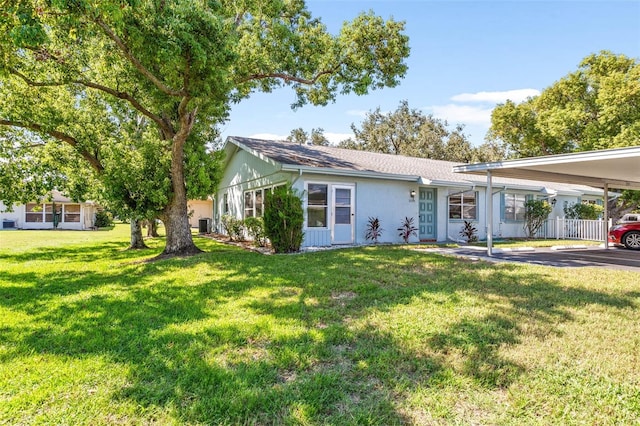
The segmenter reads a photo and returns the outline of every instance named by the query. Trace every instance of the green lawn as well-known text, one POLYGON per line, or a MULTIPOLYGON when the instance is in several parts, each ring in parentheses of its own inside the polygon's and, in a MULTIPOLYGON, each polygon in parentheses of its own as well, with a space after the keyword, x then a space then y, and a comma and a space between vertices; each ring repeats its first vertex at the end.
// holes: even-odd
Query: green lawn
POLYGON ((151 251, 127 252, 127 228, 122 225, 111 231, 83 232, 43 231, 0 231, 0 424, 65 424, 74 425, 151 424, 379 424, 636 424, 640 419, 640 279, 637 273, 595 269, 563 269, 467 261, 393 246, 360 248, 293 255, 265 256, 198 237, 196 243, 208 253, 190 258, 141 263, 159 253, 162 241, 150 241, 151 251))

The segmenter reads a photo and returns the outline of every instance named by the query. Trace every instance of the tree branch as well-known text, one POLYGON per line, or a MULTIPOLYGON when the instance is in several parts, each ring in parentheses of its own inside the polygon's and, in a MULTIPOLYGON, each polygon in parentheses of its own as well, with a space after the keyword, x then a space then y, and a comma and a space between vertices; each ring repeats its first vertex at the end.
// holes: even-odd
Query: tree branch
POLYGON ((97 17, 94 21, 115 44, 116 44, 123 54, 133 65, 138 71, 155 85, 159 90, 168 95, 177 97, 186 96, 185 89, 177 90, 172 89, 165 84, 141 63, 129 50, 120 37, 119 38, 106 23, 97 17))
POLYGON ((238 83, 245 83, 249 81, 258 80, 269 78, 274 78, 284 80, 284 81, 298 83, 308 85, 312 85, 316 83, 319 78, 325 75, 331 74, 335 72, 335 68, 334 70, 328 70, 322 71, 317 74, 311 79, 306 79, 298 77, 284 73, 265 73, 253 74, 241 79, 240 79, 238 83))
POLYGON ((30 130, 51 136, 52 137, 68 144, 77 150, 89 163, 96 172, 100 173, 105 169, 97 158, 86 150, 80 147, 78 141, 73 137, 62 132, 54 130, 48 130, 36 123, 26 123, 10 120, 0 120, 0 125, 18 127, 30 130))
POLYGON ((72 80, 64 82, 37 82, 29 78, 15 69, 11 68, 10 73, 20 78, 28 85, 34 87, 50 87, 63 86, 69 84, 76 84, 101 91, 128 102, 135 109, 153 121, 165 131, 172 133, 171 129, 164 120, 147 109, 138 101, 134 97, 127 93, 110 88, 110 87, 91 82, 79 80, 72 80))

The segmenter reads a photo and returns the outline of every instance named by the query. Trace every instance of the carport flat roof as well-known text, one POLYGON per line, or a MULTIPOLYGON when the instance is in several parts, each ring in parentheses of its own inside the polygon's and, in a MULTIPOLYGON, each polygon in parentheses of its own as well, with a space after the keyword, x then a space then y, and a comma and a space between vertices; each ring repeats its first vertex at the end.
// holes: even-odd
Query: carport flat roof
POLYGON ((470 164, 454 166, 453 171, 457 173, 466 173, 484 175, 490 170, 492 176, 526 179, 586 185, 599 188, 607 187, 618 189, 631 189, 640 190, 640 146, 612 149, 528 158, 495 162, 470 164))

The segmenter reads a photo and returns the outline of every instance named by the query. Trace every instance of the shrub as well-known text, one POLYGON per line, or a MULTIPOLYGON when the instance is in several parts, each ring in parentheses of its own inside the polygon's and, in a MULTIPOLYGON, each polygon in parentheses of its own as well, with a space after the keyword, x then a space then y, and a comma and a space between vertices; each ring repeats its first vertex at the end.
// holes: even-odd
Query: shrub
POLYGON ((552 210, 551 205, 545 200, 532 200, 534 199, 525 201, 525 222, 524 226, 529 238, 533 238, 544 222, 548 217, 552 210))
POLYGON ((414 218, 405 217, 404 221, 402 223, 401 227, 397 228, 398 231, 402 231, 399 234, 402 238, 405 243, 408 243, 411 236, 417 236, 416 231, 419 229, 414 226, 414 218))
POLYGON ((369 217, 368 219, 365 237, 368 240, 372 240, 376 245, 378 242, 378 240, 382 234, 383 228, 381 227, 379 219, 376 217, 369 217))
POLYGON ((260 217, 247 217, 244 221, 245 226, 248 234, 253 240, 255 245, 259 247, 264 247, 266 244, 266 237, 264 227, 264 220, 260 217))
POLYGON ((276 253, 287 253, 299 251, 304 235, 302 230, 304 219, 302 204, 302 200, 290 185, 275 188, 272 193, 267 191, 265 195, 265 205, 263 218, 265 233, 271 242, 272 247, 276 253))
POLYGON ((244 241, 244 224, 243 220, 237 218, 231 215, 223 215, 221 218, 221 222, 224 229, 226 233, 229 237, 231 241, 244 241))
POLYGON ((572 219, 595 220, 599 217, 603 210, 602 206, 594 204, 578 203, 574 203, 564 208, 564 213, 567 219, 572 219))
POLYGON ((463 229, 460 231, 460 235, 465 238, 468 243, 471 242, 476 242, 478 239, 477 232, 477 228, 475 227, 473 222, 465 220, 464 223, 463 229))
POLYGON ((104 210, 100 210, 96 212, 95 217, 94 225, 96 228, 100 228, 109 227, 113 225, 113 215, 109 212, 104 210))

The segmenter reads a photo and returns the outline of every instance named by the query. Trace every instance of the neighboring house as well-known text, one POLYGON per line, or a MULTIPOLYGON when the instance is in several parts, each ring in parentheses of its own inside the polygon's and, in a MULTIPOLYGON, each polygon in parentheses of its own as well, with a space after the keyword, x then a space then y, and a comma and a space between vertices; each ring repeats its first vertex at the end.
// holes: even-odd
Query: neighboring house
POLYGON ((44 200, 40 202, 34 202, 23 205, 14 205, 12 211, 8 211, 5 205, 0 202, 0 229, 54 229, 54 221, 57 222, 57 229, 80 230, 90 229, 94 226, 97 207, 93 202, 75 202, 54 190, 51 195, 51 200, 44 200))
MULTIPOLYGON (((265 192, 288 182, 302 195, 305 215, 303 246, 325 246, 345 244, 368 244, 365 236, 368 217, 378 217, 384 230, 379 242, 400 242, 398 228, 405 217, 413 218, 419 230, 412 242, 461 240, 460 232, 465 220, 475 222, 479 238, 486 238, 485 221, 486 179, 475 175, 454 173, 451 168, 458 163, 321 146, 301 145, 291 142, 229 137, 225 145, 224 173, 214 203, 214 227, 221 232, 220 219, 225 213, 241 218, 262 215, 265 192)), ((550 219, 563 215, 563 207, 570 203, 583 202, 602 203, 603 191, 592 187, 513 179, 493 178, 493 199, 495 216, 493 226, 495 237, 524 237, 524 203, 529 199, 547 199, 554 205, 550 219)))
POLYGON ((212 219, 213 211, 213 201, 211 198, 206 200, 189 200, 187 206, 189 217, 189 223, 192 228, 199 228, 199 219, 212 219))

